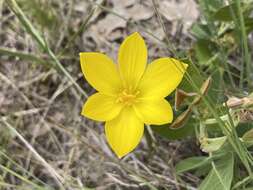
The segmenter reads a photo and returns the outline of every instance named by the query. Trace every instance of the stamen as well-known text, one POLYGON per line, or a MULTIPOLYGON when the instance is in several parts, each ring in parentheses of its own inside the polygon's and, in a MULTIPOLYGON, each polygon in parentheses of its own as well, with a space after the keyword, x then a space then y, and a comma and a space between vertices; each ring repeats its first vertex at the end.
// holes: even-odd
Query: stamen
POLYGON ((116 103, 122 103, 126 106, 130 106, 137 102, 137 96, 140 92, 138 90, 133 92, 134 91, 132 91, 128 88, 129 89, 125 89, 122 91, 121 92, 116 100, 116 103))

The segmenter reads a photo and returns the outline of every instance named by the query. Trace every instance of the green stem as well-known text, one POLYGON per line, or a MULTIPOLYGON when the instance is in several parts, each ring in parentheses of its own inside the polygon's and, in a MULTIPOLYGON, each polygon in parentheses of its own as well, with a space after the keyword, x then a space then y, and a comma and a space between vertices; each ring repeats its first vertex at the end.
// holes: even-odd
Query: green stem
MULTIPOLYGON (((248 43, 246 30, 245 23, 242 11, 241 4, 240 0, 235 0, 238 13, 239 25, 240 25, 239 29, 241 33, 242 41, 243 51, 243 55, 246 68, 246 76, 248 84, 249 86, 251 81, 250 82, 251 66, 251 56, 250 58, 248 43)), ((243 75, 241 78, 240 84, 242 87, 243 79, 243 75)), ((242 67, 242 73, 244 69, 244 64, 242 67)))

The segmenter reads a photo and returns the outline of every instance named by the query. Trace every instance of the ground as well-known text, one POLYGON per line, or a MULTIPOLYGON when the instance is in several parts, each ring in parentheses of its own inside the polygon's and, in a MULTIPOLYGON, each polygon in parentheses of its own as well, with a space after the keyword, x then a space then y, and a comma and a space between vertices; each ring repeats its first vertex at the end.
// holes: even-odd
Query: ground
MULTIPOLYGON (((82 106, 89 95, 96 91, 88 84, 80 70, 79 53, 92 51, 105 53, 116 60, 118 48, 125 37, 130 34, 137 31, 145 38, 148 47, 149 61, 159 57, 175 56, 169 47, 173 46, 179 55, 191 55, 196 39, 190 31, 194 23, 200 20, 199 4, 192 0, 183 1, 171 0, 136 0, 108 0, 88 1, 68 0, 64 1, 54 0, 18 0, 17 4, 38 33, 28 30, 32 28, 24 25, 14 0, 0 1, 0 118, 0 148, 0 189, 72 189, 76 190, 87 189, 188 189, 196 189, 202 178, 189 173, 177 177, 174 166, 181 160, 188 157, 206 155, 200 148, 199 142, 193 137, 188 137, 178 140, 164 138, 150 129, 145 131, 144 137, 136 150, 122 159, 118 159, 110 149, 106 141, 104 133, 104 124, 87 119, 80 114, 82 106)), ((175 99, 173 93, 169 100, 175 99)))

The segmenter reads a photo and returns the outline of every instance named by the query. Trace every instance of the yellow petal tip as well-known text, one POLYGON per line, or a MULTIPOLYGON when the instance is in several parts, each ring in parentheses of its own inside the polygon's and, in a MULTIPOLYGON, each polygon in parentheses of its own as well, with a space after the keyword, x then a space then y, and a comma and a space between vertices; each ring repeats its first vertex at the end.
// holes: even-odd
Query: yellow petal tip
POLYGON ((81 110, 80 115, 85 116, 83 110, 81 110))
POLYGON ((187 69, 189 65, 184 63, 183 64, 184 68, 187 69))
POLYGON ((82 109, 80 114, 84 117, 86 117, 85 111, 83 110, 82 109))
POLYGON ((116 154, 118 158, 118 159, 122 159, 123 157, 123 155, 120 155, 116 154))
POLYGON ((85 52, 80 52, 79 55, 80 57, 84 55, 85 54, 87 53, 85 52))
POLYGON ((93 118, 89 116, 89 111, 88 113, 85 105, 86 104, 84 104, 80 114, 84 117, 86 118, 93 119, 93 118))
POLYGON ((128 38, 131 37, 129 38, 133 37, 138 38, 142 40, 143 40, 143 38, 140 33, 136 32, 133 33, 128 36, 128 38))
MULTIPOLYGON (((181 69, 183 66, 183 70, 186 71, 186 69, 187 69, 189 65, 179 60, 176 61, 178 61, 180 66, 181 66, 181 69)), ((174 60, 176 60, 175 58, 174 60)))
POLYGON ((131 152, 133 151, 127 152, 123 152, 125 153, 121 152, 120 153, 114 150, 113 150, 115 154, 118 158, 119 159, 121 159, 125 156, 131 152))
POLYGON ((138 32, 134 32, 133 34, 132 32, 132 35, 136 35, 141 36, 138 32))

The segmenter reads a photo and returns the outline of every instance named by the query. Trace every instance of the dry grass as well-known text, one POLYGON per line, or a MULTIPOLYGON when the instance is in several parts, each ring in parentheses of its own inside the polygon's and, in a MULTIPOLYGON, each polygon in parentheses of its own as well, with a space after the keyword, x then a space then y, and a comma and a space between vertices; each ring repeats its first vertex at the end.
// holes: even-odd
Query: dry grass
MULTIPOLYGON (((103 124, 91 121, 80 116, 80 110, 85 98, 65 75, 50 66, 52 61, 45 51, 40 49, 37 43, 24 29, 4 1, 0 1, 0 49, 0 114, 1 118, 0 129, 0 150, 1 154, 0 161, 0 189, 71 189, 79 190, 88 188, 95 188, 99 190, 108 189, 193 189, 199 183, 199 179, 188 174, 182 179, 176 178, 174 166, 177 161, 186 156, 201 154, 193 140, 173 141, 165 140, 153 133, 153 142, 149 143, 148 138, 143 139, 138 149, 121 160, 117 159, 108 147, 103 130, 103 124), (9 55, 3 54, 4 50, 9 51, 9 55)), ((109 12, 102 7, 98 8, 81 31, 77 31, 96 5, 85 1, 60 0, 48 1, 33 1, 23 0, 18 2, 36 28, 41 32, 48 43, 50 48, 57 56, 61 63, 74 79, 89 96, 94 92, 86 82, 80 72, 78 53, 82 51, 103 51, 115 58, 118 47, 124 36, 133 31, 140 31, 146 39, 149 47, 149 59, 168 55, 166 48, 162 42, 149 35, 147 31, 153 31, 152 33, 163 41, 164 35, 157 21, 151 1, 140 1, 129 6, 142 5, 152 14, 138 18, 131 18, 123 12, 119 13, 132 21, 127 23, 118 16, 112 16, 119 22, 111 24, 110 29, 105 27, 113 13, 113 1, 99 2, 97 3, 109 8, 109 12), (29 2, 38 2, 34 4, 30 5, 29 2), (117 24, 121 26, 112 26, 117 24)), ((180 50, 185 49, 191 43, 191 38, 181 31, 183 24, 165 20, 166 31, 172 31, 168 36, 172 39, 180 50)), ((130 9, 126 6, 125 11, 130 9)))

